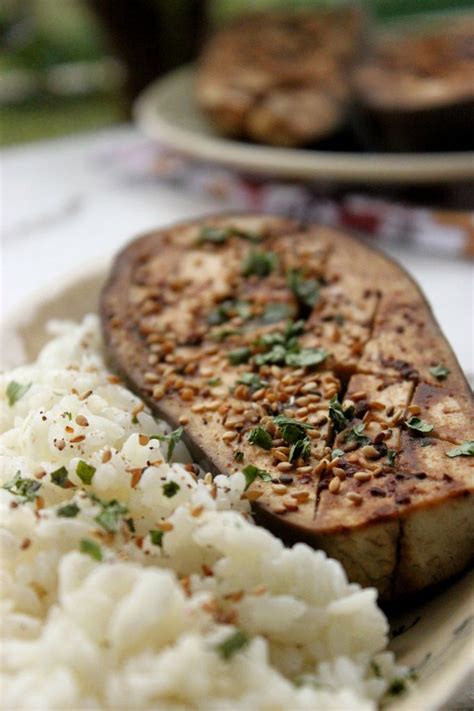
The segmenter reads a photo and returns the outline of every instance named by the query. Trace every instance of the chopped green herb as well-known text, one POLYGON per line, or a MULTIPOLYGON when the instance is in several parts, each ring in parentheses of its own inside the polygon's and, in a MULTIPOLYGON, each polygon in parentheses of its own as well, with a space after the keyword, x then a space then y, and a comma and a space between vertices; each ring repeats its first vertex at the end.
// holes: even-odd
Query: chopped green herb
POLYGON ((88 464, 82 460, 80 460, 77 465, 76 472, 80 479, 86 485, 90 485, 96 470, 96 468, 88 464))
POLYGON ((281 302, 274 302, 267 304, 263 313, 261 319, 264 324, 270 324, 278 322, 287 319, 291 316, 292 312, 292 308, 290 304, 285 303, 281 302))
POLYGON ((89 539, 81 539, 79 548, 81 553, 89 555, 92 558, 97 561, 101 561, 103 558, 102 551, 99 545, 93 541, 89 539))
POLYGON ((75 502, 59 507, 56 511, 56 515, 60 517, 71 518, 76 517, 80 510, 79 506, 75 502))
POLYGON ((231 351, 228 354, 228 358, 229 362, 233 365, 237 365, 248 362, 250 358, 251 354, 251 350, 247 347, 242 347, 231 351))
POLYGON ((64 412, 63 415, 66 416, 69 421, 72 421, 72 413, 70 412, 64 412))
POLYGON ((390 449, 388 449, 386 455, 387 453, 387 463, 390 467, 395 465, 395 460, 397 456, 397 454, 396 450, 390 449))
POLYGON ((344 438, 346 442, 356 442, 359 446, 363 446, 371 443, 371 439, 366 436, 362 434, 365 429, 365 424, 362 423, 355 426, 346 434, 344 438))
POLYGON ((459 456, 474 456, 474 440, 464 442, 460 445, 454 448, 447 452, 447 456, 451 457, 451 458, 459 456))
POLYGON ((291 445, 288 458, 290 463, 295 461, 300 458, 305 459, 305 460, 309 457, 311 449, 311 440, 306 436, 291 445))
POLYGON ((216 646, 216 650, 224 660, 228 660, 237 652, 249 644, 249 638, 240 630, 237 630, 232 633, 224 640, 216 646))
POLYGON ((237 381, 238 384, 243 384, 249 387, 252 391, 256 391, 268 385, 268 381, 261 379, 257 373, 247 372, 242 374, 240 378, 237 381))
POLYGON ((233 328, 223 328, 219 330, 214 331, 210 334, 210 338, 215 341, 219 342, 223 342, 228 338, 235 335, 239 335, 242 331, 241 329, 233 328))
POLYGON ((375 676, 380 678, 381 677, 382 677, 381 669, 378 663, 373 660, 372 660, 370 664, 372 670, 375 676))
POLYGON ((255 275, 261 278, 265 277, 272 273, 276 268, 278 264, 278 257, 274 252, 266 251, 262 251, 253 249, 248 252, 245 258, 242 267, 242 274, 245 276, 255 275))
POLYGON ((220 377, 216 377, 208 380, 207 383, 210 387, 214 387, 220 385, 222 381, 220 377))
POLYGON ((406 683, 404 679, 400 678, 393 679, 388 688, 387 694, 392 696, 399 695, 406 690, 406 683))
POLYGON ((132 424, 139 424, 139 421, 137 415, 133 415, 131 419, 132 424))
POLYGON ((287 275, 287 283, 296 298, 306 317, 308 316, 311 310, 319 300, 319 296, 320 282, 315 279, 305 279, 300 270, 290 270, 287 275))
POLYGON ((35 479, 23 478, 22 479, 20 471, 17 471, 13 479, 2 485, 2 488, 14 495, 20 497, 25 501, 33 502, 36 497, 36 492, 40 489, 41 483, 35 479))
POLYGON ((287 350, 285 346, 280 344, 276 344, 268 351, 264 353, 260 353, 256 355, 254 359, 256 364, 260 366, 267 364, 284 364, 287 356, 287 350))
POLYGON ((323 362, 327 358, 328 354, 325 350, 317 348, 308 348, 306 349, 302 349, 298 352, 288 353, 285 358, 286 365, 300 367, 308 367, 317 365, 323 362))
POLYGON ((450 371, 447 367, 440 363, 432 368, 430 368, 430 372, 436 379, 440 381, 445 380, 450 373, 450 371))
POLYGON ((284 416, 285 415, 279 415, 273 418, 273 422, 277 425, 280 430, 283 439, 288 443, 294 443, 306 436, 305 430, 314 429, 316 428, 309 423, 284 416))
POLYGON ((7 398, 9 406, 11 407, 28 391, 32 384, 31 382, 26 384, 21 384, 15 381, 11 381, 8 385, 6 391, 7 398))
POLYGON ((150 539, 152 544, 158 546, 162 546, 163 537, 164 535, 164 531, 157 529, 152 529, 149 531, 150 539))
POLYGON ((165 435, 154 435, 150 436, 150 439, 156 439, 162 442, 168 442, 168 447, 166 457, 168 463, 172 457, 177 443, 181 440, 184 430, 185 429, 181 426, 174 430, 170 433, 165 435))
POLYGON ((254 482, 257 477, 265 481, 271 481, 271 475, 267 472, 249 463, 242 471, 245 477, 246 483, 245 490, 254 482))
POLYGON ((122 515, 128 512, 127 507, 114 499, 106 503, 101 503, 102 511, 95 517, 95 521, 103 528, 110 533, 117 533, 119 521, 122 515))
POLYGON ((433 425, 417 417, 412 417, 405 423, 409 429, 416 431, 420 433, 426 433, 430 432, 434 429, 433 425))
POLYGON ((342 431, 354 417, 354 407, 351 406, 343 410, 336 394, 330 401, 328 413, 333 425, 334 430, 336 433, 342 431))
POLYGON ((164 495, 168 498, 171 498, 175 496, 180 489, 180 486, 174 481, 170 481, 163 484, 162 490, 164 495))
POLYGON ((238 461, 239 462, 243 462, 244 460, 244 454, 242 451, 238 450, 237 449, 234 453, 234 460, 238 461))
POLYGON ((273 440, 269 432, 264 428, 259 426, 252 429, 249 434, 248 439, 249 442, 258 446, 266 450, 271 450, 273 440))
POLYGON ((207 321, 209 325, 221 325, 233 317, 237 316, 243 320, 247 320, 251 317, 252 313, 251 305, 247 302, 236 300, 225 300, 218 305, 215 309, 208 314, 207 321))
POLYGON ((344 456, 345 452, 342 449, 336 448, 332 450, 331 456, 331 460, 335 459, 335 458, 344 456))
POLYGON ((260 242, 263 238, 256 233, 239 229, 231 226, 223 227, 209 225, 203 227, 198 238, 199 243, 209 242, 215 244, 222 244, 232 237, 239 237, 254 243, 260 242))
POLYGON ((68 470, 63 466, 50 473, 51 481, 58 486, 63 487, 61 488, 66 488, 68 484, 68 470))

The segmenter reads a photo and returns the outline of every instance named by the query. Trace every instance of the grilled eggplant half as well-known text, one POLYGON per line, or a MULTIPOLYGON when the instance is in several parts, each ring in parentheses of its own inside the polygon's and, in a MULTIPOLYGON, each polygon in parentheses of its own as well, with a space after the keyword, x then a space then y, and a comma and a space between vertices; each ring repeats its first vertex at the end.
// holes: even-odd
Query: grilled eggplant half
POLYGON ((196 91, 198 103, 220 133, 228 136, 245 138, 262 143, 281 146, 299 146, 317 142, 330 136, 340 129, 345 120, 350 90, 349 71, 360 49, 363 23, 361 11, 352 8, 344 7, 330 10, 290 12, 263 12, 242 17, 230 25, 218 30, 205 47, 199 64, 196 91))
POLYGON ((395 263, 347 235, 325 227, 304 225, 278 217, 250 215, 214 216, 147 234, 128 245, 116 259, 101 297, 101 316, 107 352, 113 367, 159 416, 185 429, 185 439, 197 461, 214 474, 244 471, 249 485, 244 495, 252 502, 256 519, 288 542, 304 541, 340 560, 352 580, 377 587, 384 600, 412 593, 456 574, 471 562, 474 550, 474 426, 472 393, 419 288, 395 263))
POLYGON ((359 127, 372 147, 397 151, 410 150, 465 150, 474 148, 474 14, 467 18, 440 22, 422 30, 386 33, 376 41, 374 49, 354 73, 354 84, 359 110, 359 127))

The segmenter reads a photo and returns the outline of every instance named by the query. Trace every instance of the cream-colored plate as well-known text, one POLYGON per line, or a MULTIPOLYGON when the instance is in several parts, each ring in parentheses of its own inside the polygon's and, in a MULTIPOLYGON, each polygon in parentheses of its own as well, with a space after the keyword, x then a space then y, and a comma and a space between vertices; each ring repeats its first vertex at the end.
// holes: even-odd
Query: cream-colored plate
MULTIPOLYGON (((474 668, 474 573, 471 572, 446 587, 430 599, 418 604, 406 605, 402 611, 389 615, 393 637, 391 645, 400 662, 414 667, 419 677, 412 690, 404 698, 396 699, 391 707, 397 711, 432 711, 443 708, 450 708, 450 701, 464 692, 474 668)), ((4 329, 4 344, 2 350, 3 365, 12 366, 35 358, 40 348, 48 339, 45 329, 46 322, 50 319, 79 319, 88 312, 97 311, 98 297, 107 269, 108 264, 104 263, 82 269, 55 286, 53 292, 40 294, 18 309, 4 329)), ((461 708, 471 708, 467 705, 461 708)))
POLYGON ((372 154, 335 152, 262 146, 219 137, 199 109, 194 99, 194 70, 192 66, 187 66, 174 71, 153 83, 144 91, 135 104, 134 113, 137 123, 147 135, 182 153, 201 160, 220 164, 248 173, 289 179, 331 181, 349 184, 371 183, 378 184, 402 183, 406 184, 460 181, 474 178, 474 152, 467 152, 427 154, 372 154))

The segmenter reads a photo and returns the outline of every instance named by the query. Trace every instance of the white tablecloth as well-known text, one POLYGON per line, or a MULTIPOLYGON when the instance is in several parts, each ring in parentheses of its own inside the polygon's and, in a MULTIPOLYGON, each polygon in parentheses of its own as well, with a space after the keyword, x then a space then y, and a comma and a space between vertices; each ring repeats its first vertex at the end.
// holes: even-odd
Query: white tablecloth
MULTIPOLYGON (((6 314, 34 292, 49 285, 82 264, 113 253, 126 241, 141 231, 222 208, 222 202, 209 196, 200 196, 129 170, 118 170, 117 156, 132 163, 141 139, 133 127, 121 127, 64 139, 9 148, 2 150, 1 221, 3 249, 2 262, 2 315, 6 314)), ((474 265, 466 261, 424 253, 415 253, 404 246, 393 246, 389 250, 417 280, 425 292, 466 373, 474 373, 474 265)))

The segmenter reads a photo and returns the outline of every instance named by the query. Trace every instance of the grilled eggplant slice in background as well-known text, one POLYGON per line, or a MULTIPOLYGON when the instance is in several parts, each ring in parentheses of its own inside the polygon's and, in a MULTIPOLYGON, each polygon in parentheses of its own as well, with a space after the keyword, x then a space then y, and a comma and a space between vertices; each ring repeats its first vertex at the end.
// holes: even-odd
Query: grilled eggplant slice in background
POLYGON ((474 148, 474 14, 466 18, 439 21, 423 29, 394 31, 380 36, 372 51, 354 73, 354 87, 358 109, 359 128, 370 147, 383 150, 406 151, 466 150, 474 148))
POLYGON ((363 30, 363 15, 357 8, 344 7, 331 10, 288 12, 266 12, 245 16, 216 32, 205 48, 199 64, 196 91, 197 102, 221 134, 247 139, 266 144, 284 146, 297 146, 311 144, 326 138, 337 132, 345 121, 350 91, 350 69, 360 50, 363 30))
POLYGON ((249 484, 245 496, 252 502, 256 519, 289 542, 306 541, 340 560, 353 581, 376 586, 385 600, 412 593, 458 573, 471 562, 474 550, 474 425, 472 392, 417 285, 394 262, 338 231, 271 216, 233 215, 212 217, 147 234, 128 245, 116 260, 102 294, 101 315, 107 351, 114 368, 157 414, 185 430, 185 440, 196 458, 213 473, 244 471, 249 484))

